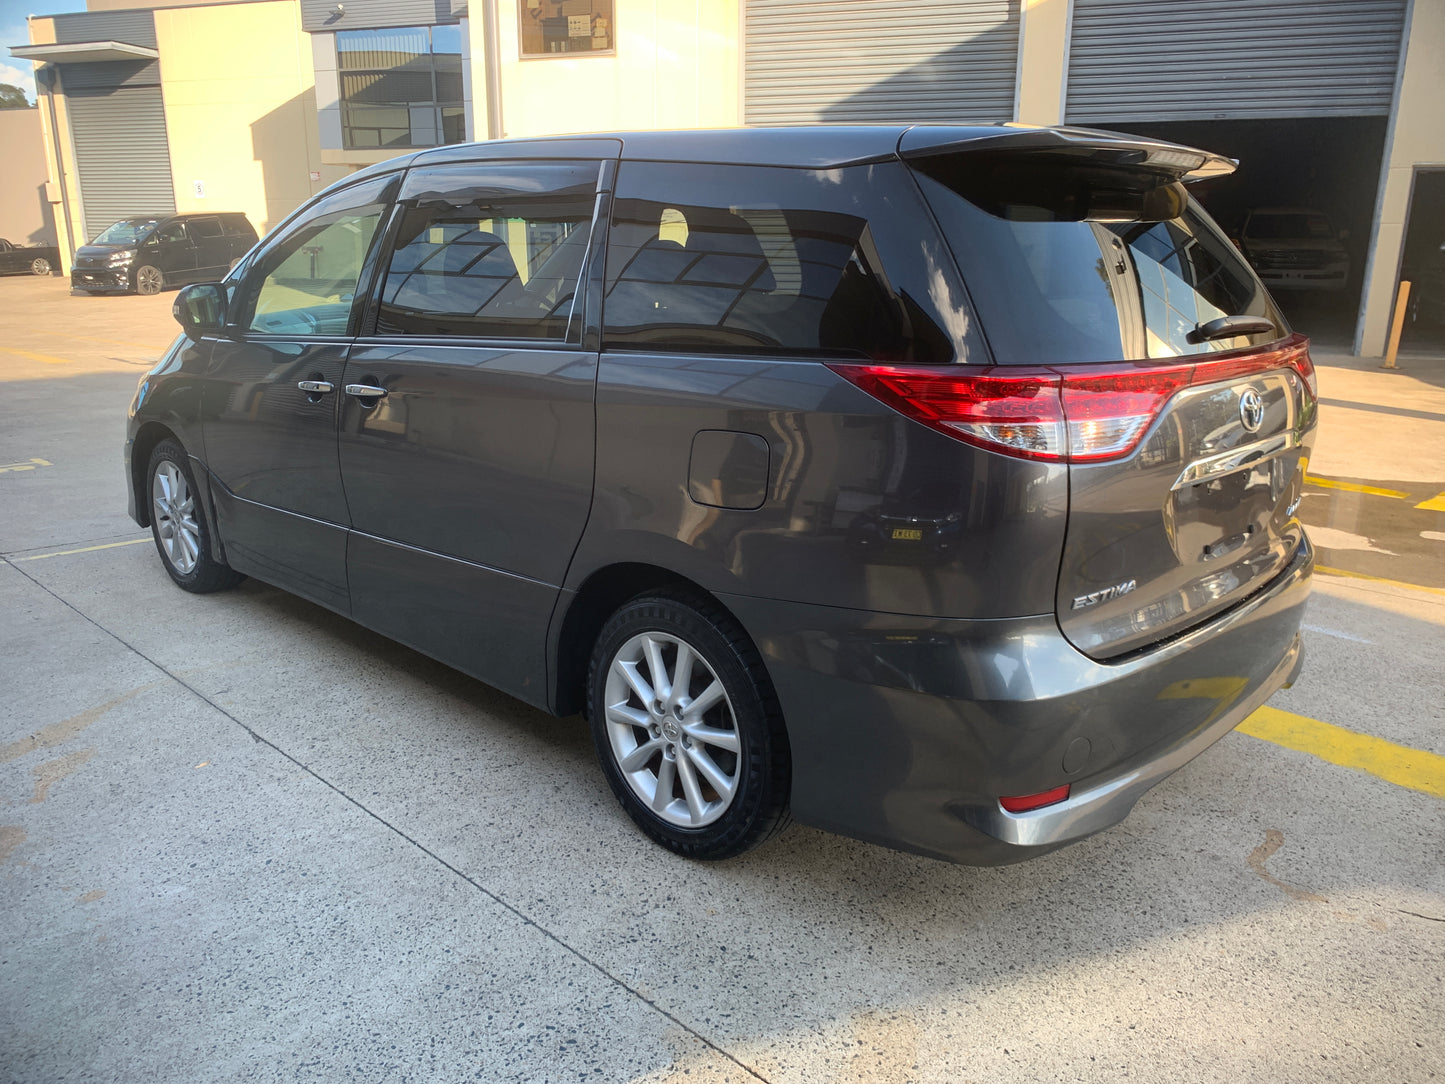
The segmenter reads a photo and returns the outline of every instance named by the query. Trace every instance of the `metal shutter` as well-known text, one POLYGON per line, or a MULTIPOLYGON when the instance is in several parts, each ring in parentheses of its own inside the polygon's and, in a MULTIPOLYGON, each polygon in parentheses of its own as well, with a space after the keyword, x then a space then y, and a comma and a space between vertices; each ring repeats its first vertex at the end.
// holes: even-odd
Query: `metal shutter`
POLYGON ((68 89, 66 93, 84 213, 86 238, 92 238, 109 224, 125 216, 173 214, 175 205, 161 90, 158 86, 68 89))
POLYGON ((1066 115, 1069 123, 1381 115, 1389 114, 1400 53, 1406 0, 1117 0, 1074 0, 1069 58, 1066 115))
POLYGON ((1011 119, 1014 107, 1019 29, 1018 0, 916 0, 908 5, 888 0, 747 0, 745 16, 745 114, 747 123, 765 125, 812 123, 994 122, 1011 119))

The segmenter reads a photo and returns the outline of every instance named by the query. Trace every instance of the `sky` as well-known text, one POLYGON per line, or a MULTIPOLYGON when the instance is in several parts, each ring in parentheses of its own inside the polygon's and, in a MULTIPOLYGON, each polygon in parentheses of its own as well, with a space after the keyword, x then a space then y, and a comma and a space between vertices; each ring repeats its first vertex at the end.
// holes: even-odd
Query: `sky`
POLYGON ((30 101, 35 101, 35 87, 32 62, 10 57, 9 47, 30 42, 25 18, 30 14, 46 15, 85 10, 84 0, 0 0, 0 82, 22 87, 30 101))

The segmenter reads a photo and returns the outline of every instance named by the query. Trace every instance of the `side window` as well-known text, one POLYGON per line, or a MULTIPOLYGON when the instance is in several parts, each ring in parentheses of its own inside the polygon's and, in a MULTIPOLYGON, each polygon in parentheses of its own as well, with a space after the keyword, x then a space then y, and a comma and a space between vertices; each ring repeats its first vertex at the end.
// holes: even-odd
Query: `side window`
POLYGON ((345 335, 362 270, 398 181, 393 174, 345 189, 312 206, 254 261, 241 292, 240 323, 252 331, 269 334, 302 335, 345 335))
POLYGON ((596 162, 503 162, 420 169, 409 174, 400 198, 406 210, 387 266, 376 334, 489 337, 564 340, 588 246, 599 168, 596 162))
POLYGON ((940 333, 900 293, 887 276, 863 195, 869 194, 869 178, 843 170, 844 181, 812 171, 777 168, 623 163, 609 232, 604 307, 604 346, 738 353, 785 353, 923 360, 951 354, 940 333))
POLYGON ((173 242, 186 240, 187 233, 184 223, 177 221, 162 224, 156 231, 154 239, 160 242, 173 242))
POLYGON ((218 218, 201 218, 191 220, 189 230, 193 238, 200 239, 222 236, 222 231, 220 222, 218 218))

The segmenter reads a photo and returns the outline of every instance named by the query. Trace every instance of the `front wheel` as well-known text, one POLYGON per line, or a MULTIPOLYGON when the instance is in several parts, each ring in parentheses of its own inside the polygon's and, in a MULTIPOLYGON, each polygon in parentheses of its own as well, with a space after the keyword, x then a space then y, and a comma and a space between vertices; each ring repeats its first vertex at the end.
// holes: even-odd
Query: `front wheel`
POLYGON ((153 539, 168 574, 179 587, 194 593, 207 593, 233 587, 245 577, 212 557, 209 528, 201 509, 196 488, 185 451, 179 444, 168 440, 157 445, 151 455, 148 468, 148 496, 153 539))
POLYGON ((709 600, 680 593, 660 593, 631 600, 610 617, 600 633, 592 655, 588 687, 588 717, 603 770, 616 797, 637 825, 656 842, 686 857, 713 860, 732 857, 767 840, 787 826, 790 758, 786 734, 770 681, 755 648, 733 619, 709 600))
POLYGON ((164 286, 164 276, 160 269, 150 265, 143 265, 135 271, 135 293, 148 296, 158 294, 164 286))
POLYGON ((51 265, 48 259, 42 258, 36 258, 31 262, 30 269, 33 275, 38 276, 49 276, 51 273, 51 265))

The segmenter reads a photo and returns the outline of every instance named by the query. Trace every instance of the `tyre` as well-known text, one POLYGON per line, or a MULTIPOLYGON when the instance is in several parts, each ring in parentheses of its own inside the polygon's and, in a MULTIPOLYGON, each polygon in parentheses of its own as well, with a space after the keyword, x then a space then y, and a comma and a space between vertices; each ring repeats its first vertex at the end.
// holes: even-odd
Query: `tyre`
POLYGON ((152 265, 142 265, 136 269, 134 278, 135 292, 142 295, 154 295, 160 293, 164 285, 164 277, 162 271, 152 265))
POLYGON ((51 273, 51 265, 48 259, 42 258, 35 258, 30 265, 31 274, 38 276, 49 276, 51 273))
POLYGON ((190 592, 207 593, 232 587, 243 580, 243 576, 212 557, 210 530, 200 507, 198 493, 185 451, 178 443, 167 440, 155 446, 148 463, 147 492, 153 538, 167 572, 177 585, 190 592))
POLYGON ((733 619, 709 600, 681 593, 661 592, 632 600, 613 613, 600 632, 592 654, 588 680, 587 714, 603 770, 617 799, 641 830, 666 848, 689 858, 715 860, 735 856, 771 838, 787 825, 791 765, 786 733, 770 682, 757 651, 733 619))

